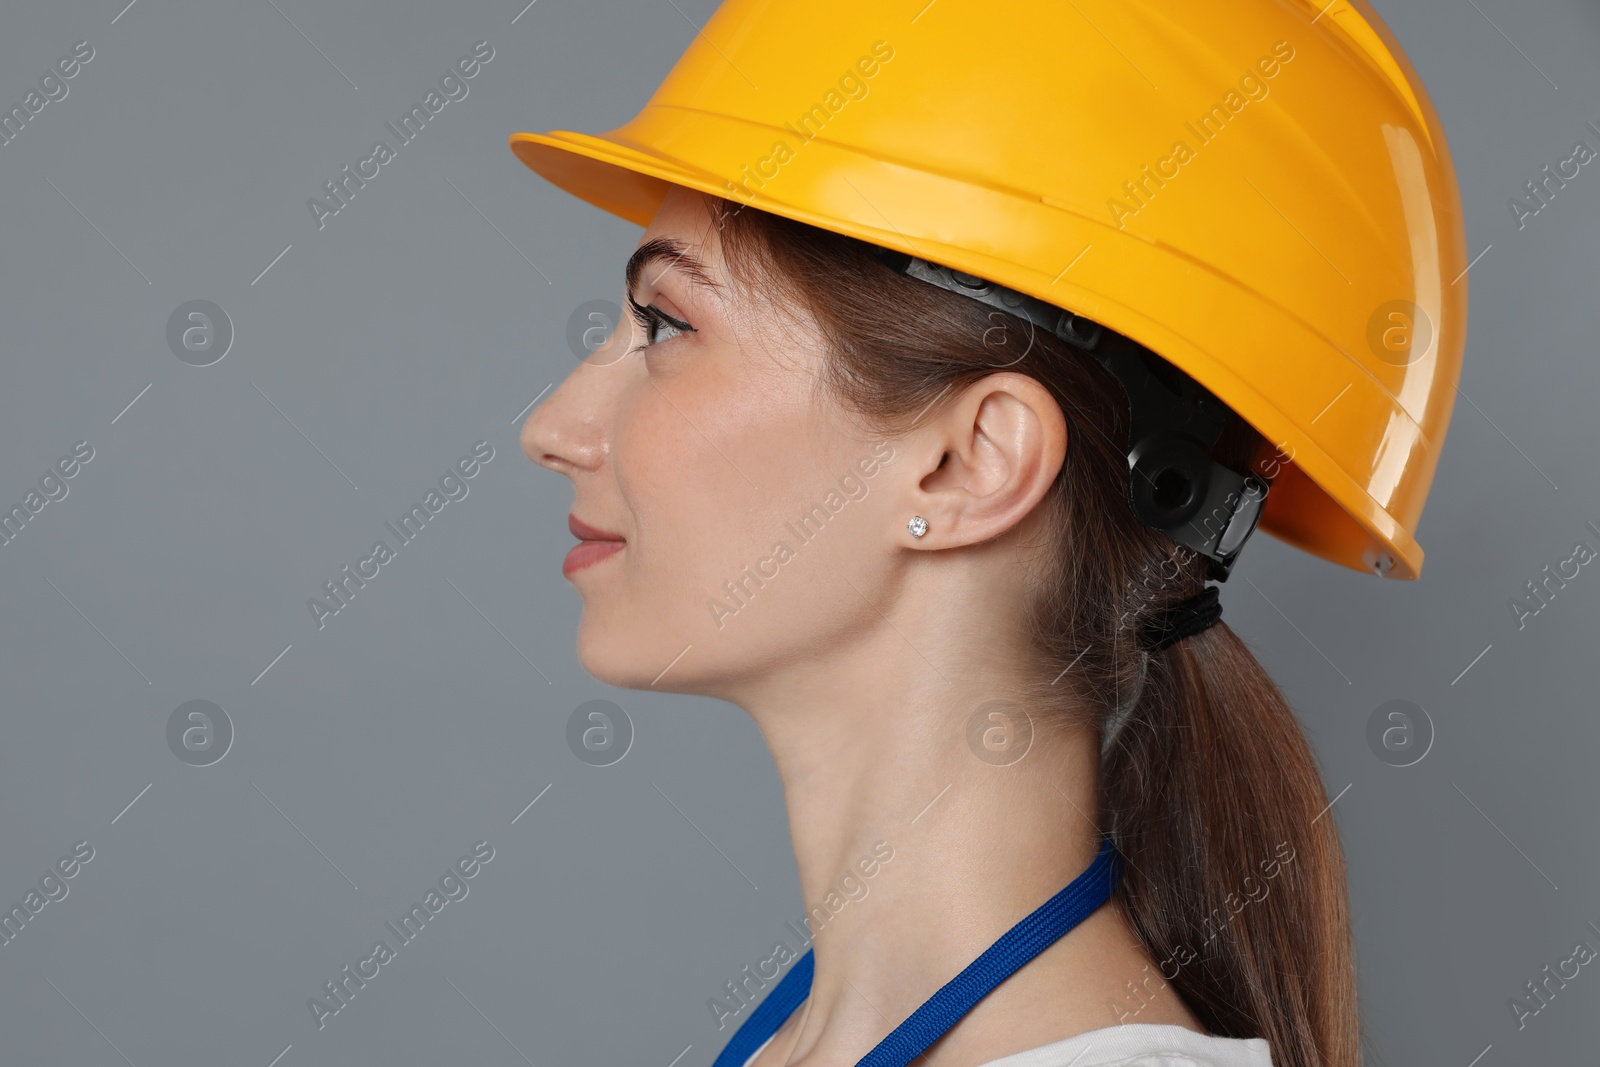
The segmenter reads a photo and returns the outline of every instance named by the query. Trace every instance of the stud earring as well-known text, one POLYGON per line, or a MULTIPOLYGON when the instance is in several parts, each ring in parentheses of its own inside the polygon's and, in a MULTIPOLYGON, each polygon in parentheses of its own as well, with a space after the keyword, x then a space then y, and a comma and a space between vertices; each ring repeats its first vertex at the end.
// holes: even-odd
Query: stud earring
POLYGON ((926 519, 920 516, 914 516, 907 524, 909 532, 915 537, 919 538, 925 535, 928 529, 928 524, 926 519))

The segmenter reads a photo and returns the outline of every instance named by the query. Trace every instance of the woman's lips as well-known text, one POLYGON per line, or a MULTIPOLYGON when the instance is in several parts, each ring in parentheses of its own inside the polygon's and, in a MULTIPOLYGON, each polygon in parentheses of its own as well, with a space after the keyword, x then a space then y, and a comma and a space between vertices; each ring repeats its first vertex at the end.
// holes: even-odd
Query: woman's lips
POLYGON ((569 577, 577 571, 616 554, 626 543, 622 536, 588 525, 569 513, 569 531, 581 541, 569 551, 563 562, 563 574, 569 577))
POLYGON ((615 554, 624 547, 625 542, 606 540, 584 540, 568 552, 563 562, 563 574, 569 577, 577 571, 615 554))
POLYGON ((574 514, 569 514, 569 530, 573 536, 581 540, 600 541, 624 541, 622 535, 597 528, 581 521, 574 514))

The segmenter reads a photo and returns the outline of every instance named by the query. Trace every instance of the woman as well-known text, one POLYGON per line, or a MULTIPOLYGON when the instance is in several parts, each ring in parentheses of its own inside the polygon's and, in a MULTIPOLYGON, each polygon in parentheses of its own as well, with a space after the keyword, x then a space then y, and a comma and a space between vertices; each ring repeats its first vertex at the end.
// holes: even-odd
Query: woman
POLYGON ((1281 693, 1220 615, 1216 592, 1256 524, 1320 557, 1388 577, 1415 578, 1423 555, 1412 536, 1447 423, 1465 335, 1464 243, 1453 172, 1436 116, 1400 49, 1366 4, 1248 0, 1223 21, 1185 4, 1139 0, 1091 25, 1075 5, 779 4, 728 0, 705 27, 636 120, 603 136, 514 134, 518 157, 559 186, 647 228, 624 273, 631 318, 527 419, 523 451, 575 483, 567 574, 584 598, 578 655, 602 682, 719 697, 747 710, 765 735, 781 778, 813 942, 801 958, 779 952, 719 1021, 739 1024, 717 1067, 871 1063, 1053 1067, 1123 1064, 1356 1067, 1361 1057, 1342 851, 1313 755, 1281 693))

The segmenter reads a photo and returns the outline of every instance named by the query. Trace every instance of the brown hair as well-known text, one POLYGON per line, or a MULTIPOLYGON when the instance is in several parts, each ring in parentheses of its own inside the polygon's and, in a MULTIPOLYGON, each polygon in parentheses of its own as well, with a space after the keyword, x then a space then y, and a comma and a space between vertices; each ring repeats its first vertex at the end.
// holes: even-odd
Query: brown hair
MULTIPOLYGON (((1240 638, 1223 621, 1152 654, 1139 649, 1141 621, 1204 588, 1206 559, 1138 521, 1127 499, 1128 400, 1120 385, 1093 358, 1045 333, 964 297, 899 274, 876 260, 863 242, 726 200, 707 198, 734 284, 782 308, 781 293, 815 322, 828 348, 820 385, 886 434, 901 433, 942 397, 1003 367, 1038 379, 1059 402, 1069 428, 1063 469, 1044 501, 1058 535, 1031 566, 1036 594, 1026 607, 1039 678, 1025 698, 1063 722, 1076 715, 1102 737, 1098 819, 1124 858, 1124 877, 1115 898, 1166 980, 1213 1035, 1266 1038, 1276 1067, 1359 1067, 1359 1033, 1343 853, 1314 756, 1285 698, 1240 638)), ((1211 455, 1242 472, 1261 461, 1263 440, 1236 416, 1211 455)), ((1161 373, 1182 373, 1160 360, 1161 373)))

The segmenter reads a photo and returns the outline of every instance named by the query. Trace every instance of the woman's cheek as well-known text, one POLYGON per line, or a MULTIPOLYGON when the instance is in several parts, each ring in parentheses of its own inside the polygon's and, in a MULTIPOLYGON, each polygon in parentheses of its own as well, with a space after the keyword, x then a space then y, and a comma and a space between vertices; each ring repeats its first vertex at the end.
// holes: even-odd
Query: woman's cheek
POLYGON ((718 533, 727 505, 705 484, 714 464, 726 464, 664 396, 642 399, 623 429, 614 439, 613 469, 631 530, 628 565, 634 590, 652 602, 644 620, 653 625, 679 625, 684 608, 701 603, 711 590, 702 573, 726 539, 718 533))

